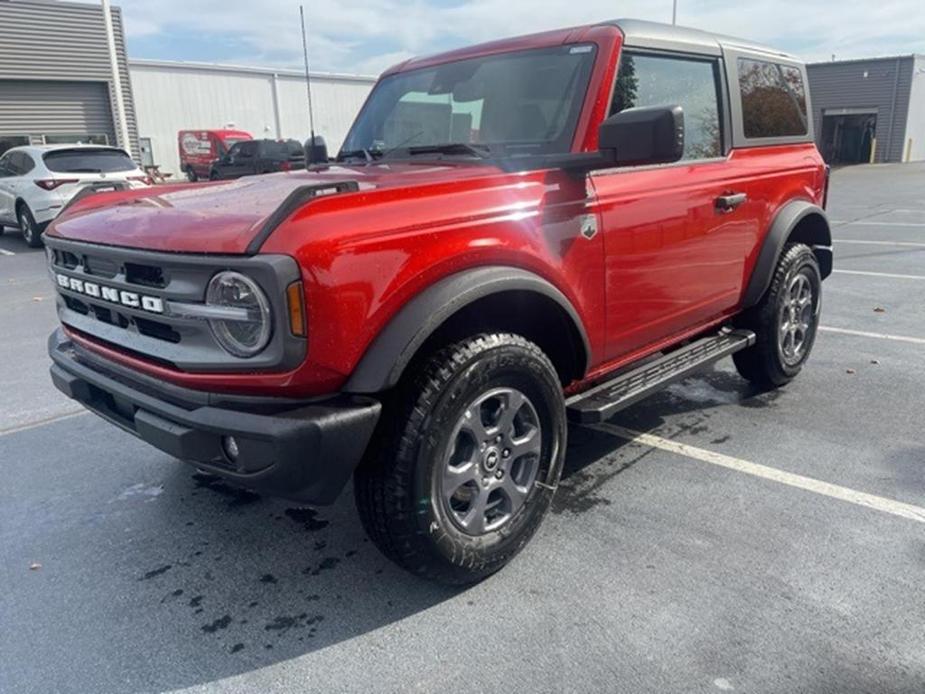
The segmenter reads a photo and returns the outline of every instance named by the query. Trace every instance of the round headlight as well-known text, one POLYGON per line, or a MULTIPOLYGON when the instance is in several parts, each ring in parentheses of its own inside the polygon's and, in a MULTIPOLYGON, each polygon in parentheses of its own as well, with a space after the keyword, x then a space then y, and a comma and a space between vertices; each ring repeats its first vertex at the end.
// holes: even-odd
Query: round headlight
POLYGON ((209 324, 216 339, 223 348, 232 355, 244 358, 254 356, 266 346, 270 339, 272 323, 269 303, 264 293, 255 282, 241 273, 226 271, 214 276, 208 286, 206 298, 207 305, 229 309, 227 318, 210 320, 209 324))

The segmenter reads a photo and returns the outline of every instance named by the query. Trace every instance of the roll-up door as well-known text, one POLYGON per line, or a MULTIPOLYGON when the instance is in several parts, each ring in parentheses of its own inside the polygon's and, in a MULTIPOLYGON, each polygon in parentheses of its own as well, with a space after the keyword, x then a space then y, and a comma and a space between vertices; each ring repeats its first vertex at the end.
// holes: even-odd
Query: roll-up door
POLYGON ((110 144, 116 143, 108 85, 103 82, 78 82, 31 80, 0 80, 0 136, 46 136, 50 140, 70 136, 84 137, 105 135, 110 144))

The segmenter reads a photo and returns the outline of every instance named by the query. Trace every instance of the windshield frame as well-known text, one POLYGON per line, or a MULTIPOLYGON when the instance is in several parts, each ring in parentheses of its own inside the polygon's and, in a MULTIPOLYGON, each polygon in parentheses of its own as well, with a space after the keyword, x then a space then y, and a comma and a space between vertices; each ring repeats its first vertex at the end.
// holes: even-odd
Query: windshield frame
POLYGON ((589 94, 597 85, 602 55, 608 53, 595 39, 584 39, 579 41, 527 47, 513 47, 509 50, 495 51, 424 65, 408 70, 400 70, 385 73, 377 82, 347 133, 336 158, 340 162, 355 159, 360 163, 370 164, 385 159, 392 161, 426 161, 451 159, 478 161, 504 159, 533 159, 575 153, 583 133, 589 94), (563 130, 558 137, 544 142, 549 146, 561 141, 565 148, 560 151, 542 147, 536 152, 510 152, 509 147, 520 148, 524 143, 482 142, 401 143, 385 150, 348 147, 369 110, 373 108, 378 94, 394 80, 419 72, 437 70, 453 64, 478 60, 484 61, 521 55, 561 52, 564 56, 576 48, 588 54, 588 66, 582 78, 584 84, 575 87, 570 113, 566 115, 563 130), (484 149, 487 153, 481 156, 471 151, 465 152, 466 147, 484 149), (439 152, 435 151, 441 149, 456 150, 439 152), (429 151, 416 153, 416 149, 429 151))

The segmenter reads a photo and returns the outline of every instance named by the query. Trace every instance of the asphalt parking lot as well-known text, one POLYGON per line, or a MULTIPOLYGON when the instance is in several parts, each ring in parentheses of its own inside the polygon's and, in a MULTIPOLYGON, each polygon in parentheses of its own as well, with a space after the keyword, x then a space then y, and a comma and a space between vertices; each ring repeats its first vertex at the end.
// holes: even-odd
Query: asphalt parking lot
POLYGON ((829 210, 835 225, 837 271, 824 285, 823 327, 807 370, 785 390, 760 394, 736 376, 730 361, 624 412, 599 430, 571 428, 567 470, 550 516, 527 550, 501 573, 470 589, 452 590, 422 582, 393 567, 365 540, 348 492, 331 508, 303 509, 217 484, 79 409, 52 390, 43 343, 56 319, 42 251, 32 251, 9 232, 0 239, 0 346, 0 692, 118 692, 146 691, 384 692, 924 692, 925 688, 925 292, 925 164, 845 168, 834 173, 829 210))

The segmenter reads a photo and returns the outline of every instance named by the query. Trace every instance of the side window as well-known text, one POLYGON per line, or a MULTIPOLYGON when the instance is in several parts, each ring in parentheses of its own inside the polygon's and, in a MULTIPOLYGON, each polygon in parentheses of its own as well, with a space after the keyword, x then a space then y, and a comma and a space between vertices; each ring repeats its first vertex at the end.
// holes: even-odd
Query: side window
POLYGON ((681 105, 684 114, 685 140, 683 160, 700 159, 722 156, 723 152, 719 111, 719 77, 717 61, 706 59, 662 56, 625 52, 621 56, 610 116, 627 108, 681 105))
POLYGON ((30 172, 35 168, 35 164, 32 158, 27 154, 23 152, 19 152, 19 167, 20 175, 28 174, 30 172))
POLYGON ((738 80, 741 97, 744 135, 748 138, 762 138, 806 135, 808 131, 806 93, 801 70, 796 67, 740 57, 737 61, 738 80))
POLYGON ((14 176, 18 176, 23 175, 26 171, 26 167, 23 160, 24 156, 21 152, 13 152, 8 155, 7 162, 7 170, 14 176))
POLYGON ((7 154, 0 157, 0 177, 8 177, 12 175, 12 173, 9 168, 10 161, 11 155, 7 154))
POLYGON ((259 143, 254 141, 247 141, 235 146, 239 146, 239 156, 242 158, 252 158, 256 155, 259 143))
POLYGON ((228 154, 229 157, 237 157, 241 155, 242 148, 240 143, 234 145, 229 149, 228 154))

